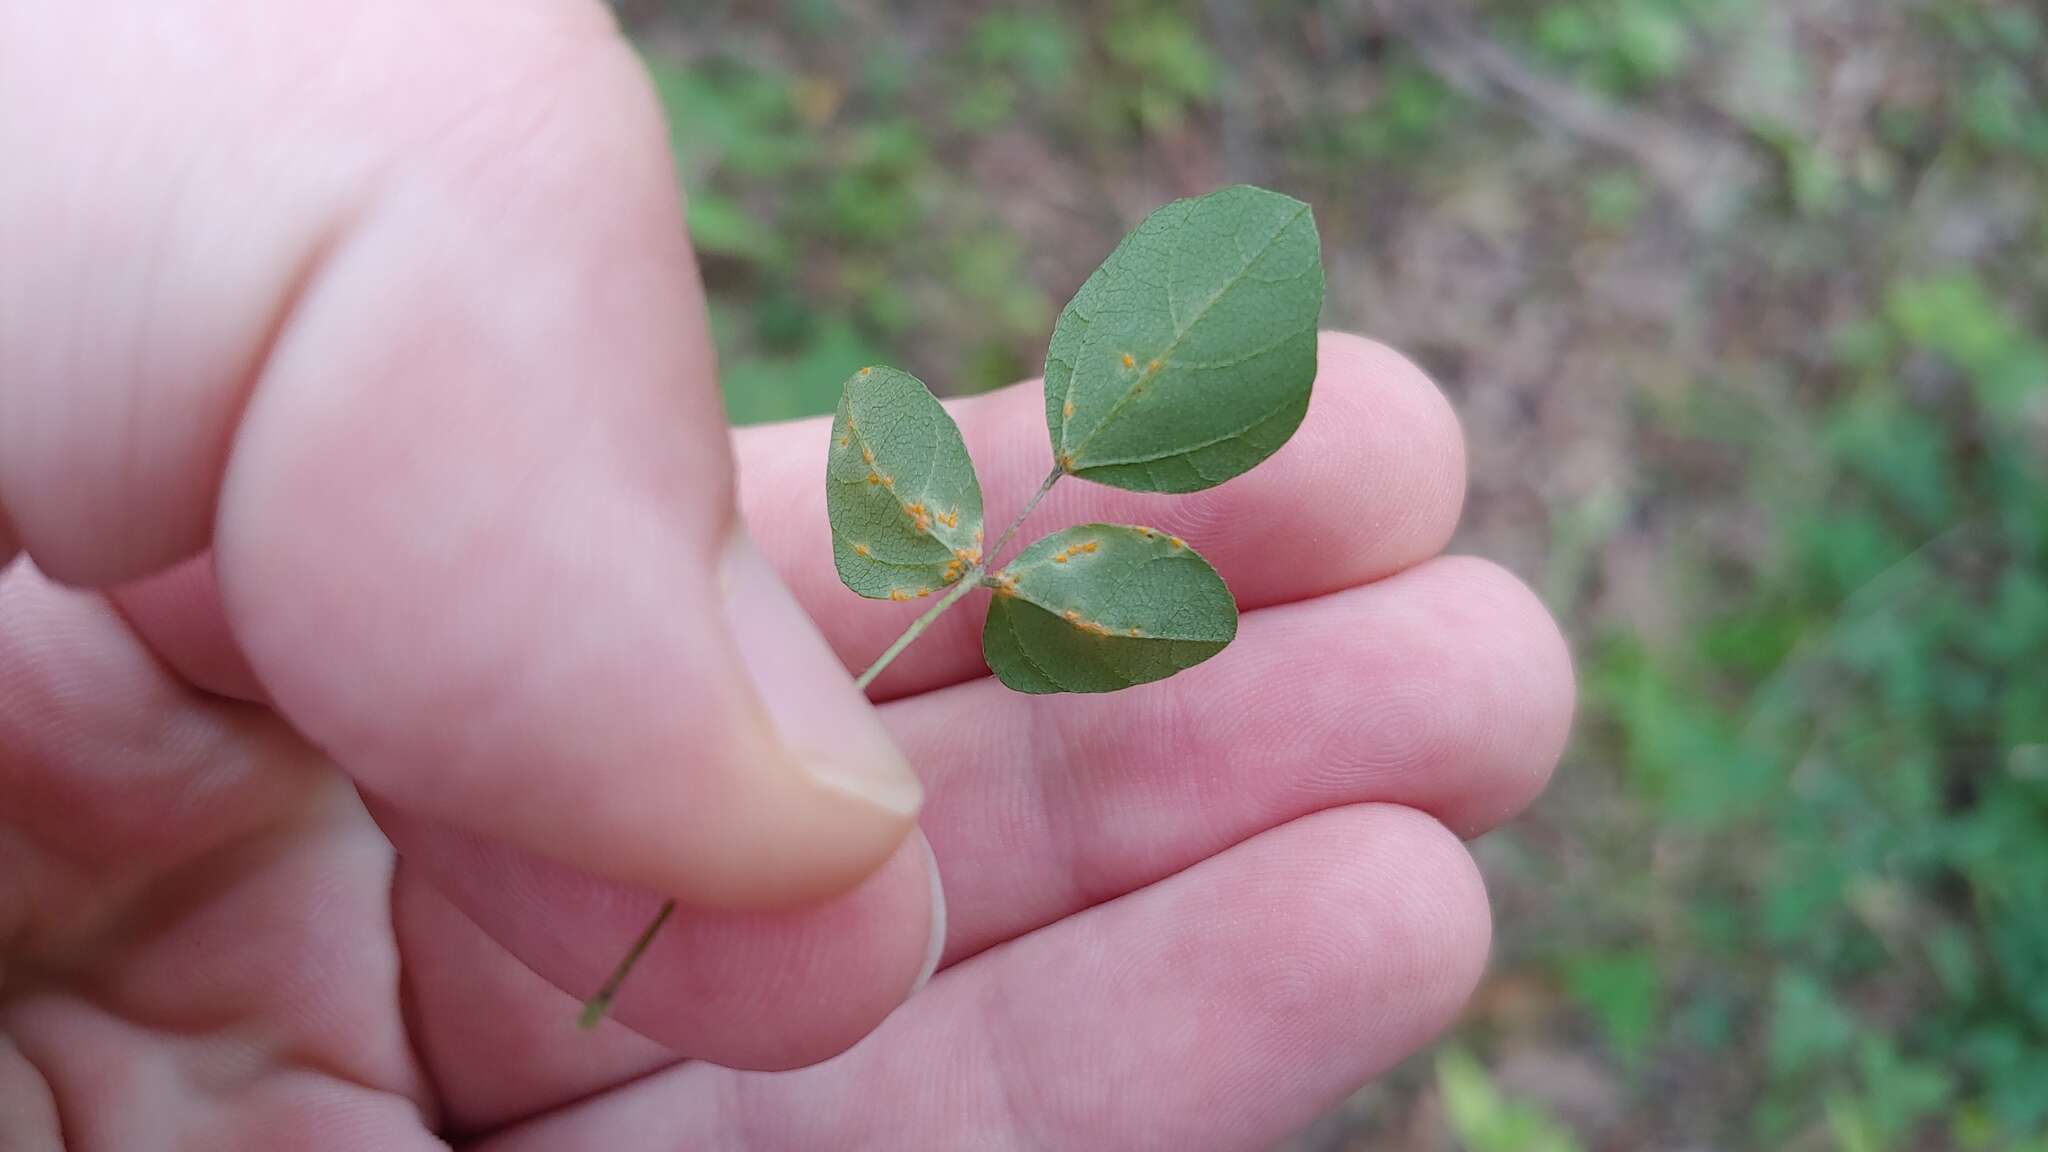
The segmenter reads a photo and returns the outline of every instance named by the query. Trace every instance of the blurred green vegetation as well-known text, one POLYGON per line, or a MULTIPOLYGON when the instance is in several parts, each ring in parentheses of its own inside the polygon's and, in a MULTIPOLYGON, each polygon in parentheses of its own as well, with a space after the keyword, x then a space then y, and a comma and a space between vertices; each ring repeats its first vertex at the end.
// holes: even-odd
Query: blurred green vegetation
POLYGON ((1584 681, 1579 737, 1550 800, 1480 846, 1501 908, 1496 983, 1544 989, 1536 1011, 1476 1010, 1458 1048, 1407 1077, 1437 1103, 1446 1138, 1469 1150, 1666 1147, 2048 1150, 2048 337, 2048 28, 2035 5, 1972 0, 1853 5, 1747 0, 1577 0, 1357 6, 1299 0, 1244 7, 1143 0, 1070 0, 1052 5, 642 5, 633 17, 670 116, 735 421, 825 412, 851 369, 885 359, 957 393, 1034 375, 1055 310, 1126 225, 1159 200, 1246 177, 1314 201, 1333 267, 1330 321, 1406 344, 1465 408, 1476 469, 1469 548, 1515 558, 1567 621, 1584 681), (1704 168, 1732 208, 1697 214, 1654 150, 1585 131, 1576 102, 1724 145, 1751 170, 1704 168), (1559 377, 1496 417, 1480 370, 1518 315, 1552 325, 1558 364, 1616 365, 1598 383, 1559 377), (1488 1070, 1516 1050, 1586 1054, 1610 1083, 1611 1105, 1591 1119, 1516 1092, 1488 1070), (1439 297, 1485 317, 1464 329, 1384 305, 1406 271, 1443 266, 1485 241, 1508 255, 1442 271, 1439 297), (1591 269, 1618 265, 1676 292, 1624 316, 1591 269), (1611 462, 1589 480, 1564 466, 1583 457, 1611 462))

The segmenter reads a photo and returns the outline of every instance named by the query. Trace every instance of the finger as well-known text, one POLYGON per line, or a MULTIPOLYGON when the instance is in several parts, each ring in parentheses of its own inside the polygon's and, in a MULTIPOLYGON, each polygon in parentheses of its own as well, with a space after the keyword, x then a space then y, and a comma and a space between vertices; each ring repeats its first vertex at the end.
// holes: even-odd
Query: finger
MULTIPOLYGON (((843 1051, 875 1027, 935 971, 944 934, 944 907, 933 857, 922 836, 914 836, 882 867, 846 894, 799 908, 768 911, 679 909, 665 922, 618 995, 615 1020, 669 1047, 670 1055, 705 1059, 740 1068, 788 1068, 816 1062, 843 1051)), ((424 879, 536 973, 580 999, 594 993, 661 903, 659 894, 620 888, 501 842, 479 838, 372 803, 372 811, 415 875, 400 878, 400 886, 424 879)), ((548 1067, 569 1072, 559 1084, 580 1082, 593 1073, 573 1052, 590 1050, 570 1036, 576 1013, 554 1009, 552 1019, 538 1020, 530 1005, 498 1005, 485 1020, 451 1014, 483 989, 451 1004, 420 1005, 435 1034, 436 1056, 492 1069, 519 1062, 471 1030, 529 1025, 546 1047, 530 1055, 536 1080, 548 1067)), ((404 952, 436 990, 470 977, 450 969, 443 939, 429 935, 403 939, 404 952)))
MULTIPOLYGON (((1486 562, 1442 557, 1372 585, 1248 614, 1228 655, 1171 681, 1108 697, 1021 698, 986 680, 885 706, 891 728, 926 774, 930 800, 924 821, 946 877, 946 964, 959 960, 1155 882, 1283 823, 1329 808, 1382 800, 1422 809, 1467 835, 1481 832, 1530 800, 1555 764, 1571 719, 1571 666, 1558 630, 1525 585, 1486 562)), ((420 964, 468 990, 459 999, 420 997, 430 1052, 500 1052, 552 1028, 574 1007, 561 993, 532 993, 530 973, 485 981, 490 956, 424 949, 420 964)), ((658 1065, 629 1046, 608 1059, 601 1047, 536 1045, 515 1076, 448 1073, 437 1080, 472 1128, 531 1115, 658 1065)), ((472 870, 490 884, 523 871, 489 864, 472 870)), ((698 979, 646 979, 647 988, 697 988, 698 979)), ((563 928, 569 940, 623 928, 563 928)), ((556 974, 562 987, 596 975, 556 974)), ((763 968, 787 968, 771 948, 763 968)), ((478 1063, 474 1056, 450 1056, 451 1067, 478 1063)))
MULTIPOLYGON (((364 1071, 329 1049, 406 1055, 354 1078, 363 1083, 417 1081, 411 1051, 429 1060, 431 1081, 460 1083, 465 1069, 524 1090, 519 1107, 544 1108, 548 1087, 519 1080, 520 1059, 555 1072, 558 1092, 612 1070, 590 1055, 616 1043, 637 1054, 656 1047, 611 1022, 593 1048, 574 1027, 576 999, 593 991, 660 899, 598 880, 532 853, 386 809, 381 837, 346 782, 269 711, 191 691, 150 655, 98 595, 50 585, 26 563, 0 578, 0 973, 28 973, 25 984, 88 982, 104 1010, 150 1023, 248 1021, 308 1038, 295 1050, 344 1076, 364 1071), (473 913, 525 963, 493 944, 489 953, 547 994, 504 999, 474 949, 473 913), (398 1032, 393 982, 403 955, 413 1049, 398 1032), (431 907, 472 909, 418 922, 426 878, 441 888, 431 907), (547 988, 528 966, 572 988, 574 996, 547 988), (406 853, 403 874, 391 878, 392 844, 406 853), (528 1048, 505 1046, 519 1024, 528 1048), (450 918, 469 928, 467 937, 445 930, 450 918)), ((697 1053, 749 1068, 809 1063, 843 1050, 880 1021, 937 965, 944 911, 929 848, 919 836, 852 892, 797 913, 678 911, 620 997, 619 1017, 663 1041, 662 1061, 697 1053)))
POLYGON ((733 545, 730 462, 663 126, 635 57, 596 3, 540 0, 528 4, 194 0, 188 4, 4 5, 0 24, 0 152, 39 160, 0 169, 0 504, 30 555, 62 581, 94 585, 134 579, 211 545, 228 621, 267 697, 369 790, 413 814, 505 838, 587 870, 708 904, 784 903, 846 890, 896 853, 920 801, 915 780, 801 613, 747 547, 733 545))
POLYGON ((211 552, 193 557, 161 572, 109 590, 108 597, 156 656, 193 687, 218 695, 252 703, 270 703, 261 684, 229 630, 220 601, 211 552))
POLYGON ((609 1018, 588 1031, 565 1027, 580 1011, 577 999, 535 974, 401 859, 391 888, 393 926, 405 955, 402 994, 409 1005, 409 1039, 432 1075, 447 1135, 457 1138, 534 1116, 589 1094, 673 1064, 678 1059, 670 1049, 609 1018))
MULTIPOLYGON (((575 1012, 574 1000, 594 992, 661 903, 653 893, 612 885, 510 845, 378 804, 379 823, 410 864, 393 888, 415 988, 415 1023, 429 1031, 438 1087, 465 1107, 459 1123, 497 1123, 507 1108, 523 1115, 609 1082, 617 1067, 601 1055, 616 1044, 634 1060, 651 1047, 665 1063, 679 1053, 743 1067, 787 1067, 814 1062, 841 1051, 873 1027, 935 968, 944 939, 944 900, 928 845, 917 836, 863 884, 803 915, 745 915, 682 909, 673 915, 622 991, 613 1016, 663 1043, 658 1047, 616 1024, 590 1040, 563 1035, 575 1012), (518 974, 493 983, 473 939, 479 923, 525 962, 514 961, 496 944, 485 951, 518 974), (801 1014, 770 1010, 789 1002, 813 1005, 801 1014), (538 996, 536 970, 556 983, 538 996), (439 890, 422 893, 429 875, 439 890)), ((142 622, 158 655, 194 683, 239 695, 232 648, 207 603, 208 570, 203 558, 119 592, 128 619, 142 622)))
MULTIPOLYGON (((158 665, 97 595, 52 586, 25 563, 0 576, 0 985, 0 1032, 14 1039, 56 1101, 65 1136, 80 1147, 276 1147, 288 1119, 332 1113, 320 1147, 401 1147, 433 1106, 390 996, 398 965, 387 928, 390 854, 343 780, 270 712, 193 693, 158 665)), ((2 1134, 17 1114, 0 1106, 2 1134)))
POLYGON ((819 1067, 769 1078, 696 1065, 675 1069, 486 1141, 484 1152, 586 1147, 632 1150, 701 1146, 775 1148, 1230 1150, 1270 1146, 1443 1030, 1482 974, 1490 928, 1478 871, 1455 838, 1426 818, 1392 806, 1332 810, 1273 830, 1173 878, 993 951, 948 972, 853 1052, 819 1067))
MULTIPOLYGON (((1324 333, 1319 345, 1319 370, 1308 414, 1291 441, 1262 466, 1214 490, 1177 496, 1137 494, 1070 479, 1056 486, 1020 536, 1022 543, 1074 522, 1101 521, 1145 524, 1184 538, 1222 573, 1242 607, 1253 608, 1311 597, 1397 572, 1443 550, 1457 523, 1465 486, 1465 452, 1457 418, 1440 392, 1411 362, 1383 346, 1348 334, 1324 333)), ((839 584, 830 564, 830 530, 823 506, 829 423, 819 419, 738 432, 742 510, 763 549, 849 668, 864 668, 918 613, 910 607, 867 603, 839 584)), ((992 533, 1015 516, 1052 467, 1040 387, 1036 382, 950 404, 981 475, 992 533)), ((981 611, 971 603, 947 615, 881 677, 874 692, 880 699, 899 696, 983 674, 979 635, 981 611)))
POLYGON ((926 772, 930 798, 924 823, 944 870, 949 909, 947 963, 1143 886, 1261 832, 1326 807, 1385 801, 1421 809, 1468 838, 1505 821, 1540 793, 1563 750, 1573 709, 1573 671, 1561 633, 1536 597, 1514 577, 1486 561, 1445 556, 1365 587, 1249 613, 1231 647, 1213 661, 1165 682, 1105 696, 1023 697, 985 679, 890 705, 886 715, 902 746, 926 772))

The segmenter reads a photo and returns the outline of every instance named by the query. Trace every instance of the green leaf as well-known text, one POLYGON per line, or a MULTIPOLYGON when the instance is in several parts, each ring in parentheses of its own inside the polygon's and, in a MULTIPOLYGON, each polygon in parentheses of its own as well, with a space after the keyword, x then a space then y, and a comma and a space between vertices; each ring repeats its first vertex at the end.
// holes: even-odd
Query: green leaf
POLYGON ((1308 206, 1284 195, 1245 185, 1166 205, 1147 218, 1090 277, 1061 314, 1049 345, 1045 370, 1047 416, 1055 455, 1067 473, 1116 487, 1151 492, 1188 492, 1211 487, 1246 471, 1272 454, 1291 436, 1305 414, 1315 373, 1317 332, 1324 282, 1318 235, 1308 206))
POLYGON ((1085 524, 1046 536, 1024 550, 1000 572, 987 579, 995 590, 984 631, 984 653, 989 665, 1006 686, 1028 693, 1109 692, 1169 677, 1220 652, 1236 634, 1237 609, 1221 576, 1183 541, 1148 528, 1105 524, 1085 524))
POLYGON ((915 377, 888 367, 863 367, 845 382, 833 426, 827 477, 827 501, 837 569, 844 584, 863 597, 901 600, 925 597, 958 580, 981 559, 983 508, 978 480, 956 424, 929 390, 915 377))

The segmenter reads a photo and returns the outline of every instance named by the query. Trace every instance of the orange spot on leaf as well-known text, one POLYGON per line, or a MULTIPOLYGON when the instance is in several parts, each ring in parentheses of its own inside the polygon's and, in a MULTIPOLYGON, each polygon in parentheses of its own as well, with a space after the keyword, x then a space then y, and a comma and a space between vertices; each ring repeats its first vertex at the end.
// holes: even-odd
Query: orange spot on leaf
POLYGON ((1134 357, 1130 353, 1126 352, 1121 357, 1123 367, 1127 369, 1134 368, 1136 362, 1134 357))
POLYGON ((857 555, 863 557, 867 557, 871 555, 870 549, 866 544, 858 543, 853 547, 857 555))

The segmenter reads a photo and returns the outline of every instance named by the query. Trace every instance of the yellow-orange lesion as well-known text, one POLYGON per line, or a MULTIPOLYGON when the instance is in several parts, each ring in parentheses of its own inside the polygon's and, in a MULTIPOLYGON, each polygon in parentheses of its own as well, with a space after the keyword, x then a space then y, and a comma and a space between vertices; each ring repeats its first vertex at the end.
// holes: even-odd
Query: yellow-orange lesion
POLYGON ((1077 543, 1055 553, 1052 558, 1056 564, 1067 564, 1069 559, 1075 556, 1094 553, 1099 550, 1099 541, 1089 540, 1077 543))
POLYGON ((956 549, 943 572, 943 582, 950 584, 959 579, 967 569, 979 563, 982 555, 980 547, 956 549))
POLYGON ((854 548, 856 555, 865 558, 872 555, 869 547, 863 543, 855 543, 854 548))
POLYGON ((1108 626, 1100 622, 1085 618, 1077 610, 1069 609, 1061 614, 1063 619, 1078 630, 1088 634, 1100 636, 1110 636, 1114 631, 1108 626))

